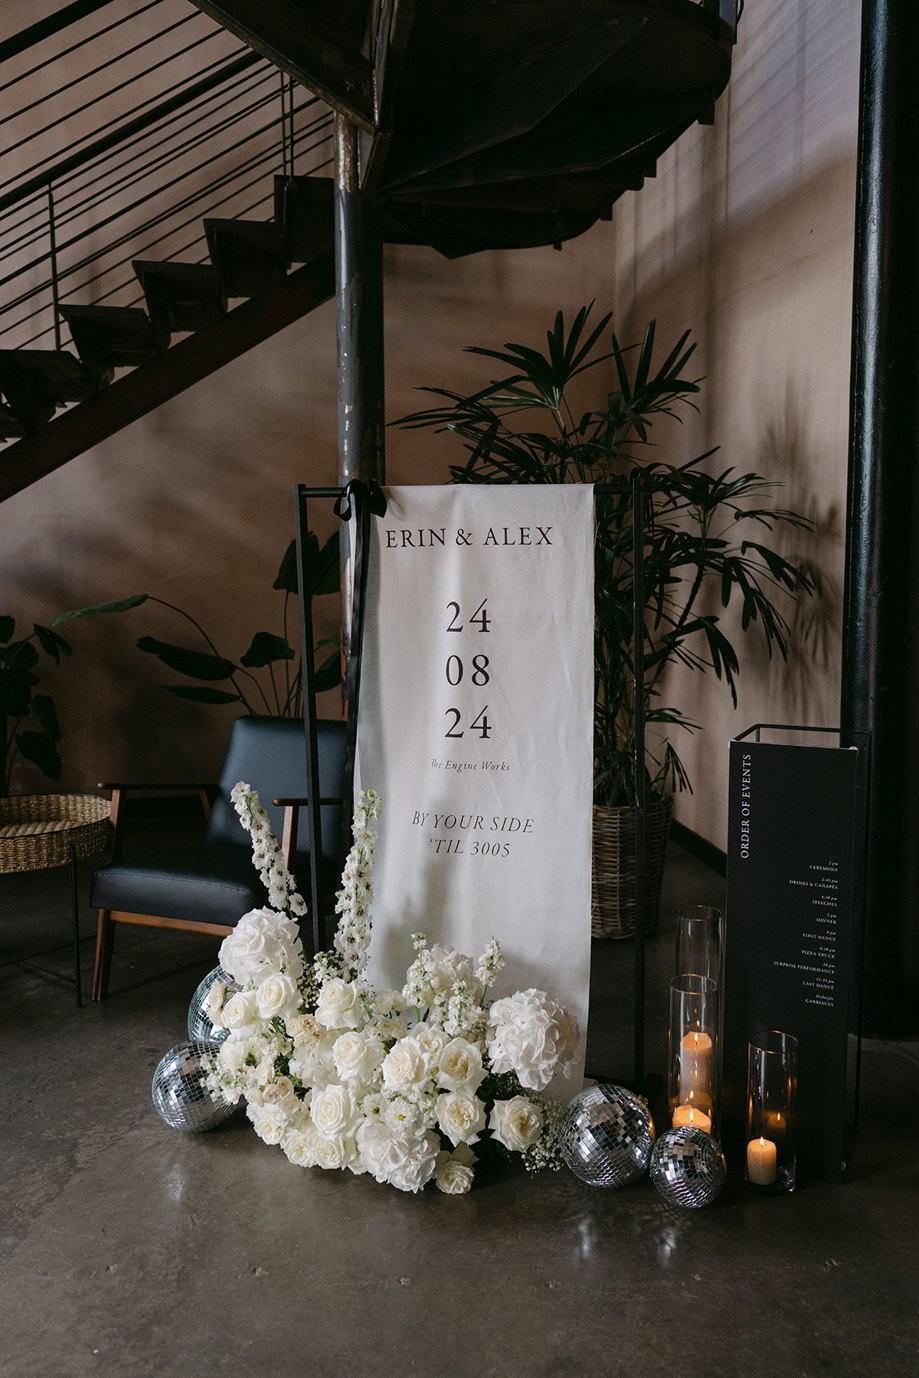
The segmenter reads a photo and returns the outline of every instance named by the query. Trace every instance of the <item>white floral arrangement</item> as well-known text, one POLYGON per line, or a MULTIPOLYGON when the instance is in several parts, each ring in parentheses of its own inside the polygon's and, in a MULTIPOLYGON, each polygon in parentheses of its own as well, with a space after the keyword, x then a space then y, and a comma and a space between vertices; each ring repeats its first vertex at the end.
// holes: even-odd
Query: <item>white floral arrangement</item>
POLYGON ((248 1117, 265 1143, 279 1144, 292 1163, 368 1174, 403 1191, 417 1192, 431 1180, 446 1194, 469 1191, 480 1152, 491 1142, 521 1156, 528 1170, 560 1166, 556 1133, 564 1105, 541 1094, 558 1071, 568 1072, 578 1040, 577 1021, 542 990, 530 989, 490 1002, 488 993, 505 962, 494 938, 477 961, 446 946, 428 946, 423 934, 412 935, 416 954, 401 990, 375 990, 364 978, 371 936, 372 869, 381 801, 373 791, 363 791, 354 817, 354 843, 345 866, 336 907, 339 919, 332 948, 306 962, 296 920, 306 912, 255 791, 240 781, 230 796, 253 841, 253 859, 268 889, 271 906, 246 913, 220 947, 219 961, 232 983, 213 982, 207 1011, 216 1028, 230 1031, 212 1063, 208 1084, 233 1102, 245 1097, 248 1117))

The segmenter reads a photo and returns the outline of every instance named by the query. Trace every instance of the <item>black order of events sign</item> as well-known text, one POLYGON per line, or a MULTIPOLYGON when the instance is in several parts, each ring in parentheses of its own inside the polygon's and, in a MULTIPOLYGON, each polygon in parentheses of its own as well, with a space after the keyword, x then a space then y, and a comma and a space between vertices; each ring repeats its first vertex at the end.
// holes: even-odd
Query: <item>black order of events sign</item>
POLYGON ((386 987, 402 983, 415 931, 476 957, 494 935, 501 943, 508 965, 498 992, 537 986, 565 1004, 586 1029, 589 978, 593 704, 594 528, 593 489, 578 485, 387 487, 387 512, 373 521, 364 637, 358 747, 358 783, 378 790, 383 806, 374 878, 371 979, 386 987))
POLYGON ((798 1163, 800 1172, 831 1181, 840 1180, 852 1146, 857 1078, 861 919, 860 850, 860 797, 863 755, 859 749, 817 744, 807 730, 758 726, 730 742, 730 784, 726 927, 724 1040, 724 1133, 730 1147, 742 1148, 747 1042, 758 1031, 776 1028, 798 1040, 798 1163))

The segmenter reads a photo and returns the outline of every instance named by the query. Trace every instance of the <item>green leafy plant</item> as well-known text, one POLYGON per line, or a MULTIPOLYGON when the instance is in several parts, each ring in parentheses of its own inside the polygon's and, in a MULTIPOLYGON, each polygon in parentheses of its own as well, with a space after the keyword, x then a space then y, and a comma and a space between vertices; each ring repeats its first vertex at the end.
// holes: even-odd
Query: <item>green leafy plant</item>
MULTIPOLYGON (((144 636, 136 642, 138 649, 156 657, 167 668, 191 679, 204 680, 205 684, 164 684, 159 687, 180 698, 206 704, 240 703, 248 713, 293 717, 303 714, 302 666, 290 640, 291 599, 298 594, 296 547, 293 540, 285 552, 272 588, 284 594, 280 634, 257 631, 237 663, 222 654, 199 622, 184 610, 164 600, 145 593, 68 612, 53 619, 53 626, 81 617, 128 611, 148 602, 168 608, 191 624, 206 649, 181 645, 144 636)), ((307 533, 304 546, 308 597, 312 598, 339 592, 339 539, 337 530, 321 548, 314 533, 307 533)), ((334 688, 340 683, 340 643, 338 637, 319 640, 314 650, 332 648, 315 671, 316 692, 334 688)))
POLYGON ((465 462, 450 467, 457 483, 593 483, 605 485, 597 499, 595 657, 595 803, 609 807, 634 804, 632 473, 641 469, 644 493, 643 573, 645 638, 644 699, 648 730, 644 787, 652 797, 692 787, 669 734, 673 728, 696 729, 688 713, 661 701, 667 667, 679 663, 695 671, 709 670, 726 683, 736 706, 737 651, 711 607, 739 604, 742 631, 759 631, 768 652, 787 658, 789 628, 776 599, 814 591, 805 567, 784 557, 768 540, 778 527, 812 529, 806 517, 764 504, 773 485, 757 473, 708 472, 715 449, 677 466, 653 456, 655 422, 662 418, 681 421, 681 410, 694 405, 703 381, 685 376, 695 347, 686 331, 660 363, 655 364, 655 322, 650 323, 640 345, 622 347, 613 332, 603 343, 612 316, 590 323, 591 307, 584 307, 568 330, 559 311, 543 351, 512 342, 501 350, 473 347, 468 351, 499 362, 511 372, 468 395, 440 388, 423 388, 442 400, 437 405, 405 417, 397 424, 451 431, 469 452, 465 462), (576 416, 571 398, 573 381, 589 370, 602 370, 605 391, 600 404, 576 416), (517 419, 530 417, 535 427, 529 430, 517 419))
POLYGON ((46 666, 42 659, 58 664, 63 656, 70 656, 72 648, 62 637, 47 627, 35 623, 29 636, 15 639, 16 621, 11 615, 0 615, 0 757, 2 794, 9 794, 14 767, 19 757, 36 765, 48 777, 56 780, 61 776, 62 764, 58 749, 60 733, 54 702, 48 694, 36 692, 46 666))

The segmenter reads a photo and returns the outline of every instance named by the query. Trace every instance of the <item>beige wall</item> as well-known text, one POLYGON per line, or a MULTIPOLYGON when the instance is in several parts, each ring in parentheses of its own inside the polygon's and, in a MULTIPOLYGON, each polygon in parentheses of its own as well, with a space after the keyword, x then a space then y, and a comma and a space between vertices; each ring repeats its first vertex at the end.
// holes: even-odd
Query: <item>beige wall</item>
POLYGON ((689 458, 719 444, 715 465, 759 472, 782 484, 776 502, 814 518, 817 536, 784 535, 782 551, 814 562, 823 590, 818 604, 785 612, 797 630, 790 664, 769 663, 749 638, 742 654, 738 709, 712 675, 675 674, 668 685, 669 700, 692 712, 704 730, 681 742, 695 792, 679 799, 675 816, 718 846, 726 846, 727 742, 756 721, 834 726, 838 721, 841 595, 843 577, 851 298, 860 7, 856 0, 802 0, 777 6, 747 1, 730 86, 716 108, 716 124, 691 130, 661 159, 656 179, 618 203, 615 219, 614 291, 622 335, 636 338, 649 318, 657 318, 663 342, 691 327, 698 342, 695 376, 705 376, 700 417, 672 430, 673 457, 689 458))
MULTIPOLYGON (((281 555, 293 533, 293 483, 334 484, 337 475, 335 313, 329 304, 0 507, 0 590, 21 628, 71 608, 145 591, 188 610, 204 625, 223 653, 238 659, 256 629, 277 630, 282 598, 270 589, 281 555)), ((482 374, 462 348, 470 342, 494 343, 542 332, 557 305, 571 310, 603 291, 611 256, 611 226, 603 223, 568 249, 485 255, 449 263, 428 249, 387 249, 387 413, 393 419, 419 406, 419 386, 461 384, 482 374)), ((115 778, 165 780, 210 777, 219 765, 234 708, 206 708, 175 700, 156 687, 178 678, 133 647, 141 634, 179 640, 183 628, 173 615, 148 604, 123 616, 89 619, 62 628, 76 649, 72 659, 47 677, 63 722, 64 785, 76 788, 115 778)), ((448 459, 443 441, 426 433, 389 431, 389 477, 392 482, 444 481, 448 459)), ((23 766, 13 789, 47 788, 45 777, 23 766)), ((327 513, 322 535, 333 525, 327 513)))
MULTIPOLYGON (((778 6, 748 0, 730 89, 718 104, 715 126, 693 129, 661 160, 656 178, 618 202, 614 218, 563 249, 486 254, 450 263, 426 249, 389 248, 386 260, 387 413, 390 420, 420 405, 417 386, 470 386, 488 372, 463 346, 542 338, 556 308, 572 311, 592 299, 616 312, 620 339, 634 338, 654 316, 665 339, 691 326, 699 343, 698 372, 707 375, 702 418, 674 430, 668 456, 685 457, 719 443, 722 464, 756 469, 786 484, 779 501, 815 517, 819 539, 795 547, 819 565, 827 594, 789 669, 766 665, 754 649, 745 657, 739 710, 712 678, 671 686, 674 702, 690 704, 705 730, 684 743, 696 793, 679 801, 677 817, 716 844, 724 846, 727 740, 755 720, 832 723, 837 715, 857 77, 858 0, 803 0, 778 6)), ((178 604, 201 620, 224 652, 238 658, 256 629, 276 630, 281 600, 269 587, 292 529, 292 483, 336 481, 335 325, 332 303, 0 507, 0 600, 23 626, 68 608, 144 590, 178 604)), ((112 776, 161 779, 211 775, 218 765, 232 711, 179 703, 156 688, 172 676, 133 648, 138 635, 177 638, 179 623, 149 605, 124 616, 75 623, 69 632, 76 654, 46 681, 61 710, 66 787, 86 786, 112 776)), ((390 482, 442 481, 451 455, 449 438, 392 430, 387 438, 390 482)), ((13 789, 45 788, 44 777, 24 767, 13 789)))

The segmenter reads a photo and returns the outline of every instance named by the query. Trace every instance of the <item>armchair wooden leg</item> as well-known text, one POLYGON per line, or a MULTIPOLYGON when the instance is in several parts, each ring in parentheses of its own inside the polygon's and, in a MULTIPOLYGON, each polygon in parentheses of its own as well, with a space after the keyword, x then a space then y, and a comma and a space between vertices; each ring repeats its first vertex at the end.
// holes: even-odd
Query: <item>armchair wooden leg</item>
POLYGON ((92 996, 93 1001, 101 1001, 107 996, 115 926, 108 909, 100 909, 98 921, 96 952, 94 970, 92 996))

